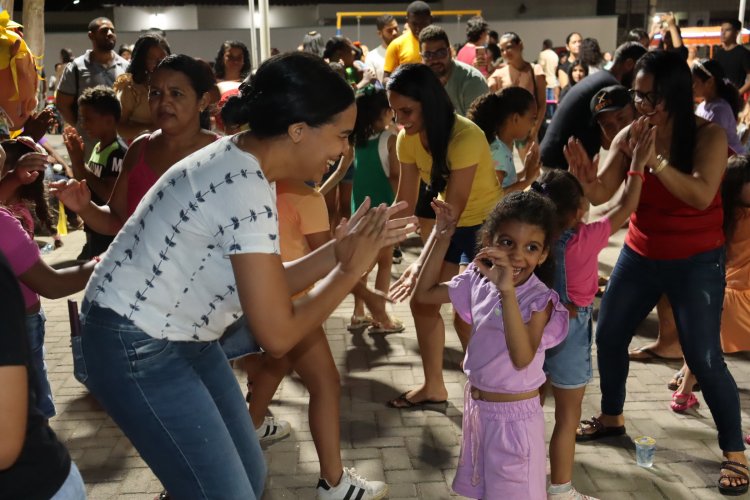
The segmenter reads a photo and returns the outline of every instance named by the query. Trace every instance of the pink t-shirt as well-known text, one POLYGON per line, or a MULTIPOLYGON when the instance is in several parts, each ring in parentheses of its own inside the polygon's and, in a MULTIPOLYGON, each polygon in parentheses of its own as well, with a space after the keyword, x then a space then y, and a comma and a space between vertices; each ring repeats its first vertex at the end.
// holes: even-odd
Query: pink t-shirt
MULTIPOLYGON (((470 43, 466 43, 459 51, 456 56, 456 60, 460 61, 468 65, 473 67, 474 60, 476 57, 476 45, 470 43)), ((489 73, 486 67, 479 67, 478 69, 486 78, 489 73)), ((489 53, 485 57, 490 58, 489 53)))
POLYGON ((611 223, 606 217, 598 221, 587 224, 581 224, 566 245, 565 262, 567 289, 568 297, 573 304, 582 307, 592 304, 598 288, 598 254, 607 246, 611 231, 611 223))
POLYGON ((464 321, 472 325, 472 332, 464 362, 464 370, 473 386, 484 391, 510 394, 527 392, 539 388, 546 379, 543 369, 544 351, 562 342, 568 334, 568 311, 560 301, 558 295, 533 275, 523 284, 515 288, 523 320, 528 323, 533 312, 544 310, 551 301, 554 307, 550 319, 545 327, 539 347, 533 361, 523 369, 516 369, 512 364, 505 340, 501 298, 496 286, 482 276, 474 264, 470 264, 466 271, 454 277, 449 284, 449 295, 455 310, 464 321))
MULTIPOLYGON (((20 277, 24 273, 40 259, 39 247, 9 210, 0 207, 0 251, 8 261, 16 277, 20 277)), ((20 282, 20 286, 24 300, 25 306, 28 309, 39 302, 39 295, 20 282)))

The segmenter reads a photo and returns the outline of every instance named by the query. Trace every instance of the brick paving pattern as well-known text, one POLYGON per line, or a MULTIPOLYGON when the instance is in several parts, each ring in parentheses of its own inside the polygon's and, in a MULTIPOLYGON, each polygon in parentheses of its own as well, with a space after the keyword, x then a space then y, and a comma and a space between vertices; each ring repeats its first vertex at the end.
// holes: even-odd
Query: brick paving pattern
MULTIPOLYGON (((396 410, 385 407, 384 402, 420 382, 423 376, 413 322, 407 304, 394 305, 391 312, 403 320, 407 328, 402 334, 374 335, 346 331, 353 304, 349 297, 326 322, 327 335, 341 376, 342 452, 344 463, 368 478, 388 482, 391 499, 440 499, 453 497, 450 487, 459 453, 464 376, 457 368, 463 354, 450 318, 450 307, 443 307, 447 337, 445 369, 449 406, 435 410, 396 410)), ((680 416, 668 410, 670 395, 665 383, 681 365, 677 363, 631 363, 627 388, 628 394, 625 410, 628 437, 577 446, 574 484, 580 491, 605 499, 721 499, 715 486, 721 454, 717 444, 715 427, 700 392, 701 407, 696 411, 680 416), (637 467, 631 438, 642 435, 654 436, 658 444, 653 469, 637 467)), ((49 376, 58 412, 50 424, 66 444, 83 475, 90 499, 152 499, 162 486, 123 434, 74 378, 66 300, 42 300, 47 319, 46 342, 49 376)), ((307 423, 307 393, 297 376, 285 378, 270 409, 275 416, 292 422, 291 436, 265 449, 269 472, 264 499, 313 499, 318 476, 317 457, 307 423)), ((744 420, 750 410, 750 365, 742 354, 726 357, 739 388, 744 420)), ((64 247, 44 257, 52 265, 72 261, 85 241, 82 230, 64 236, 64 247)), ((624 237, 624 231, 620 231, 601 255, 600 270, 606 274, 612 269, 624 237)), ((584 400, 583 416, 588 417, 598 411, 599 392, 597 372, 584 400)), ((638 346, 655 336, 657 323, 654 311, 641 327, 631 345, 638 346)), ((549 396, 545 404, 546 437, 549 441, 554 421, 554 402, 549 396)), ((394 267, 394 276, 414 259, 416 249, 406 249, 404 263, 394 267)), ((238 372, 238 380, 244 388, 243 376, 238 372)), ((80 303, 81 293, 72 296, 80 303)))

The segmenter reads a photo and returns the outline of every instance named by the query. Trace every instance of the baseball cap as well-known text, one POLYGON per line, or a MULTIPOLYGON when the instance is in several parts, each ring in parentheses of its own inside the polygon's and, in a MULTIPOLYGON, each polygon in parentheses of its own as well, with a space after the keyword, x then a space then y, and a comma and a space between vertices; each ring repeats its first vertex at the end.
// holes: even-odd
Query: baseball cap
POLYGON ((597 115, 603 112, 619 110, 625 107, 631 103, 631 98, 629 92, 624 86, 618 85, 612 85, 599 90, 595 95, 590 102, 590 108, 593 120, 597 115))

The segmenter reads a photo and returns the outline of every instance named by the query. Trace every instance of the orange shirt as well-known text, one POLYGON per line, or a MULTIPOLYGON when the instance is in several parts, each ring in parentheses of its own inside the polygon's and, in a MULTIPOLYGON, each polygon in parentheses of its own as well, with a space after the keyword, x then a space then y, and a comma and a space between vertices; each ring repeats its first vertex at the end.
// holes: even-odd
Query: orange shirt
POLYGON ((284 262, 299 259, 311 252, 305 236, 311 234, 326 231, 330 228, 327 209, 323 196, 314 189, 301 182, 289 181, 277 181, 276 185, 281 257, 284 262))

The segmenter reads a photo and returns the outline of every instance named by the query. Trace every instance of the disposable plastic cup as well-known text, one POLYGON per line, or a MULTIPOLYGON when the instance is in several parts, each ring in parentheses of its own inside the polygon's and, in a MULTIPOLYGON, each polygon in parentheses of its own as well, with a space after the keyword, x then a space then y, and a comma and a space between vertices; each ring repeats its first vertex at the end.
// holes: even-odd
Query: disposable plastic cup
POLYGON ((656 442, 654 438, 647 436, 642 436, 634 439, 634 441, 636 448, 636 457, 637 465, 642 467, 649 468, 653 466, 654 457, 656 446, 656 442))

